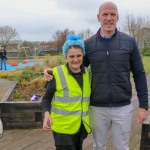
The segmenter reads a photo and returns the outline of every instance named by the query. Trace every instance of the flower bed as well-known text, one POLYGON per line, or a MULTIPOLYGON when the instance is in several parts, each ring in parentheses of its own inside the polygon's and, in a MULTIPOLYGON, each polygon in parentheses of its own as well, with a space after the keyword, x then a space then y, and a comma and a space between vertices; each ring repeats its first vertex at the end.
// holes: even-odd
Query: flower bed
POLYGON ((35 128, 42 127, 42 115, 41 104, 41 100, 37 101, 10 101, 10 100, 12 97, 12 95, 16 86, 16 84, 15 84, 11 87, 10 87, 4 98, 2 100, 0 104, 0 116, 2 120, 3 124, 5 130, 12 129, 18 129, 35 128))

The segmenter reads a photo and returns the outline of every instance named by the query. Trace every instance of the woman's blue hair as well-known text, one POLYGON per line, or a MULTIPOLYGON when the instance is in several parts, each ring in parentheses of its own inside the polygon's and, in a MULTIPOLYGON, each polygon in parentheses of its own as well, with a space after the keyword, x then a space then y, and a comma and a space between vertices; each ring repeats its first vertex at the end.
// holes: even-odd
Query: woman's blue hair
POLYGON ((81 47, 83 52, 83 55, 85 55, 85 51, 84 42, 82 40, 81 36, 73 34, 67 34, 69 35, 65 38, 67 39, 62 48, 63 55, 66 57, 67 49, 71 46, 76 46, 76 45, 81 47))

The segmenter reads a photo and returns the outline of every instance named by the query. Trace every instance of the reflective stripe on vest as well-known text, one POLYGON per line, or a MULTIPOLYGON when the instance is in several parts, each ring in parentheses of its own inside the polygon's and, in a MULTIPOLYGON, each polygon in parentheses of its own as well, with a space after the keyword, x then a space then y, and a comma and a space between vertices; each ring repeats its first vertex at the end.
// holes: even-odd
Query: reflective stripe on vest
POLYGON ((80 117, 82 113, 82 117, 84 117, 88 115, 88 111, 84 112, 80 111, 68 111, 59 109, 52 107, 52 111, 58 114, 65 115, 80 115, 80 117))
POLYGON ((62 98, 64 97, 55 96, 55 100, 61 102, 75 102, 79 100, 80 99, 82 99, 83 102, 89 102, 89 97, 82 98, 81 96, 73 97, 71 97, 67 98, 69 97, 62 98))
POLYGON ((62 70, 61 66, 59 66, 57 67, 60 78, 61 84, 64 90, 64 96, 66 96, 67 98, 68 94, 68 88, 64 74, 63 70, 62 70))

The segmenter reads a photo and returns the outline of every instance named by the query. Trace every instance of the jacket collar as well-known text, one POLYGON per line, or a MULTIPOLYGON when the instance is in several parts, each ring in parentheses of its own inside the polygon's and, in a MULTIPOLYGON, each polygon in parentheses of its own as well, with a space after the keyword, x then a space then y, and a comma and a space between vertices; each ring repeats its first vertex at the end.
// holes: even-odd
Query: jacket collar
MULTIPOLYGON (((105 37, 105 36, 101 34, 100 29, 101 31, 101 27, 97 32, 97 35, 101 38, 109 38, 107 37, 105 37)), ((118 32, 117 28, 116 28, 114 33, 110 36, 111 39, 112 37, 113 39, 114 35, 115 37, 118 32)))

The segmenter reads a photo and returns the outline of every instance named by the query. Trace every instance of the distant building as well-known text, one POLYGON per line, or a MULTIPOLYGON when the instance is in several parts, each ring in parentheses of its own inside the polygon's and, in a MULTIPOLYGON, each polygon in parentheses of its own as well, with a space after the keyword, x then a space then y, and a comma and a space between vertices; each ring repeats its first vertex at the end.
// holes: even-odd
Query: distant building
POLYGON ((44 44, 43 42, 36 44, 38 46, 36 46, 33 48, 32 48, 29 46, 24 46, 20 44, 14 44, 16 43, 10 44, 7 46, 7 51, 8 57, 14 57, 18 58, 29 56, 27 57, 32 56, 45 56, 47 54, 53 55, 57 55, 58 53, 58 48, 54 44, 46 42, 44 44))
POLYGON ((9 44, 7 47, 8 50, 17 50, 18 48, 18 44, 9 44))
POLYGON ((42 55, 43 56, 47 54, 54 55, 58 54, 58 48, 53 44, 40 44, 36 51, 37 51, 37 55, 42 55))

